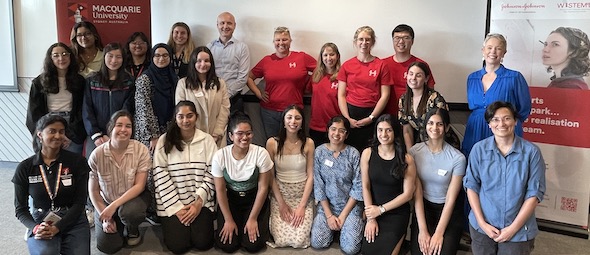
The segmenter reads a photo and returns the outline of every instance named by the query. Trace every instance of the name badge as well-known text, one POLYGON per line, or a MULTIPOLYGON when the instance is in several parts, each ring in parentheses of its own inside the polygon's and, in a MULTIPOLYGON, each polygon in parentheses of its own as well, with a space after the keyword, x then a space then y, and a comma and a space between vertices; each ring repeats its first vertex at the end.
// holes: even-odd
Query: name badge
POLYGON ((441 176, 447 176, 445 175, 449 172, 447 170, 439 169, 438 170, 438 175, 441 176))
POLYGON ((197 91, 199 92, 195 93, 195 96, 198 97, 203 97, 204 95, 205 94, 201 91, 197 91))
POLYGON ((333 166, 333 162, 327 159, 326 159, 324 163, 326 166, 331 167, 333 166))
POLYGON ((71 186, 72 184, 72 179, 70 178, 66 179, 62 179, 62 184, 65 186, 71 186))

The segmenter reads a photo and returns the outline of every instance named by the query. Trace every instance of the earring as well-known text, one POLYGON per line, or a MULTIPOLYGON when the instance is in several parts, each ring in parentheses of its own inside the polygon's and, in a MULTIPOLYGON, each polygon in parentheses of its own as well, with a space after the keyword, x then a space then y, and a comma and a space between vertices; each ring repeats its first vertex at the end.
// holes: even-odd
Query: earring
POLYGON ((482 57, 482 61, 485 61, 485 57, 483 55, 482 57))
POLYGON ((503 58, 501 58, 500 63, 503 63, 503 58))

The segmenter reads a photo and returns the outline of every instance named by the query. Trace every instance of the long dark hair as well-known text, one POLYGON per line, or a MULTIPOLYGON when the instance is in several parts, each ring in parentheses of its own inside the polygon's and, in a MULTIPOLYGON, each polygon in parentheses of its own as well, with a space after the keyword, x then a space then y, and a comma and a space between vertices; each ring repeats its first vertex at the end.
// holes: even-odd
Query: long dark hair
MULTIPOLYGON (((174 147, 179 151, 183 151, 182 137, 180 128, 177 123, 174 121, 168 125, 164 145, 165 153, 167 154, 171 152, 174 147)), ((175 105, 174 116, 176 116, 182 106, 188 106, 191 112, 195 114, 197 118, 199 117, 196 108, 195 104, 191 101, 185 100, 181 100, 183 101, 178 102, 176 106, 175 105)))
POLYGON ((284 145, 287 135, 284 120, 287 113, 291 110, 296 110, 302 117, 302 121, 301 126, 297 133, 298 139, 302 142, 300 147, 300 151, 305 157, 304 148, 306 141, 307 137, 305 131, 305 119, 303 110, 295 104, 292 104, 285 109, 282 114, 280 125, 281 127, 278 133, 277 139, 278 143, 277 152, 279 156, 282 156, 282 149, 284 145))
POLYGON ((110 43, 105 46, 103 54, 104 54, 104 59, 100 71, 96 75, 98 76, 98 80, 104 85, 110 84, 109 69, 106 64, 106 56, 110 51, 119 50, 121 51, 123 57, 123 61, 121 67, 117 71, 117 76, 113 83, 112 82, 113 86, 118 88, 123 85, 123 79, 128 76, 125 67, 126 63, 125 62, 125 57, 126 52, 124 48, 118 43, 110 43))
POLYGON ((85 49, 80 45, 78 44, 77 39, 77 28, 83 27, 91 31, 95 39, 95 47, 99 50, 103 50, 103 44, 100 36, 95 26, 91 22, 87 21, 82 21, 75 24, 72 29, 70 39, 72 51, 73 51, 78 63, 80 64, 80 70, 86 69, 87 65, 83 60, 81 54, 85 49))
POLYGON ((191 54, 189 62, 186 81, 186 87, 189 89, 202 89, 202 82, 198 76, 198 71, 194 68, 197 61, 197 57, 200 52, 204 52, 208 54, 210 59, 211 66, 209 70, 206 75, 205 87, 204 88, 205 90, 209 90, 213 88, 220 89, 220 84, 219 79, 216 74, 215 68, 215 64, 212 53, 206 46, 200 46, 195 48, 191 54))
POLYGON ((134 65, 133 58, 129 45, 132 42, 137 38, 139 37, 140 39, 146 43, 146 47, 145 59, 143 63, 142 64, 146 66, 151 62, 151 53, 150 48, 151 50, 151 45, 148 38, 147 37, 143 32, 135 32, 131 34, 127 40, 126 44, 124 46, 126 52, 125 57, 125 62, 127 63, 126 67, 128 68, 134 65))
POLYGON ((392 176, 401 180, 404 176, 408 165, 405 159, 407 153, 405 144, 401 125, 398 120, 394 118, 389 114, 384 114, 379 117, 375 123, 375 127, 374 132, 373 139, 371 142, 371 147, 376 147, 380 144, 377 135, 377 127, 379 123, 384 122, 390 124, 393 130, 394 136, 394 145, 395 155, 394 159, 395 163, 389 171, 392 176))
MULTIPOLYGON (((431 73, 429 67, 425 63, 418 61, 414 61, 416 62, 411 63, 408 68, 408 72, 411 67, 416 66, 424 72, 425 76, 425 81, 423 85, 423 92, 419 103, 415 115, 422 116, 425 112, 428 99, 431 89, 427 85, 428 79, 431 73)), ((404 111, 408 114, 410 113, 412 108, 413 92, 411 88, 406 84, 405 101, 403 107, 404 111)))
POLYGON ((69 91, 79 91, 84 88, 76 85, 74 80, 78 75, 79 68, 78 63, 72 49, 63 43, 59 42, 53 44, 48 48, 43 64, 43 71, 40 75, 40 82, 42 86, 43 92, 48 93, 52 93, 56 94, 59 93, 58 74, 58 70, 53 62, 52 55, 52 50, 57 47, 63 47, 69 55, 70 61, 66 74, 66 89, 69 91))
POLYGON ((33 148, 35 152, 39 152, 42 148, 42 143, 37 134, 37 132, 41 132, 48 126, 52 124, 57 122, 61 122, 64 126, 65 130, 69 129, 68 128, 68 124, 66 120, 62 117, 58 115, 49 113, 43 116, 37 121, 35 130, 36 130, 35 134, 33 136, 33 148))

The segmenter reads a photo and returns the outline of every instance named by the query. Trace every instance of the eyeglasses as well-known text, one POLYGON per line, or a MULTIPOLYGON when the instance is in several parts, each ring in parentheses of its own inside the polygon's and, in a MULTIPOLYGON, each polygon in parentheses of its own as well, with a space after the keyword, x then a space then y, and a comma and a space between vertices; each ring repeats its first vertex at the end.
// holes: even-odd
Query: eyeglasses
POLYGON ((347 130, 342 128, 330 127, 329 130, 331 132, 336 132, 342 134, 346 134, 347 132, 347 130))
POLYGON ((136 46, 142 46, 147 44, 147 42, 141 41, 134 41, 132 42, 129 43, 136 46))
POLYGON ((248 137, 253 135, 253 132, 251 131, 237 131, 239 132, 234 132, 233 134, 239 137, 248 136, 248 137))
POLYGON ((514 121, 514 118, 510 116, 505 116, 503 117, 495 117, 490 120, 491 123, 495 123, 496 124, 502 122, 510 122, 514 121))
POLYGON ((412 39, 412 37, 408 36, 398 37, 400 36, 397 36, 393 37, 394 42, 398 42, 403 39, 404 41, 408 41, 412 39))
POLYGON ((170 57, 169 54, 156 54, 152 57, 155 58, 159 58, 168 59, 170 57))
POLYGON ((64 57, 69 57, 70 55, 70 53, 68 52, 63 52, 61 53, 53 53, 51 54, 51 58, 56 59, 60 57, 60 56, 66 58, 64 57))
POLYGON ((94 35, 92 34, 94 33, 88 32, 84 33, 82 33, 76 34, 76 37, 81 38, 83 37, 88 38, 94 35))

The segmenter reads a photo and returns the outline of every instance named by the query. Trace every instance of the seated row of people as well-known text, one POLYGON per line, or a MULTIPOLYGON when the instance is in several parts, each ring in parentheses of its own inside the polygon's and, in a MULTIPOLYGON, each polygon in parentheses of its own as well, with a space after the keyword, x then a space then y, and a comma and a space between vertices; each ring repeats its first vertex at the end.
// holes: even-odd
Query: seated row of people
MULTIPOLYGON (((516 111, 509 103, 497 102, 488 107, 486 117, 495 136, 476 144, 467 167, 465 157, 444 139, 449 127, 449 114, 444 108, 437 108, 428 112, 426 124, 428 140, 413 146, 407 153, 400 124, 388 114, 377 118, 372 145, 361 153, 344 143, 349 134, 350 124, 343 116, 332 117, 327 126, 329 142, 313 150, 313 142, 301 130, 304 123, 302 110, 295 106, 283 112, 283 125, 278 136, 268 140, 266 149, 252 144, 252 125, 248 117, 238 113, 232 117, 229 135, 234 143, 218 151, 214 138, 195 127, 198 117, 194 103, 182 100, 175 108, 176 121, 157 142, 153 163, 158 214, 162 219, 164 242, 169 250, 175 253, 183 253, 193 248, 207 251, 215 244, 225 252, 233 252, 242 247, 251 253, 261 250, 270 239, 270 247, 323 248, 330 246, 335 232, 340 231, 340 247, 345 254, 382 252, 398 254, 410 220, 410 201, 413 197, 415 210, 411 236, 413 253, 456 253, 462 228, 459 191, 463 177, 473 211, 470 217, 471 233, 477 237, 474 250, 482 251, 491 248, 530 253, 537 231, 533 210, 545 191, 544 163, 537 147, 515 135, 516 111), (505 198, 492 199, 496 192, 489 188, 487 169, 494 169, 493 164, 481 169, 489 157, 482 151, 493 140, 506 157, 518 157, 509 151, 524 150, 521 162, 529 162, 504 173, 506 177, 515 176, 513 185, 522 187, 523 192, 512 192, 510 201, 516 209, 505 213, 515 222, 499 224, 494 208, 505 198), (489 228, 498 224, 506 229, 491 229, 480 235, 475 228, 489 228), (313 217, 311 197, 312 191, 317 204, 317 214, 313 217), (523 228, 530 229, 524 233, 513 231, 523 228), (215 218, 219 227, 214 231, 215 218), (214 214, 217 203, 220 211, 214 214)), ((98 248, 105 253, 114 253, 126 245, 137 245, 142 239, 137 225, 142 222, 149 199, 144 189, 147 172, 152 166, 148 147, 132 139, 133 117, 127 111, 118 111, 109 121, 110 140, 97 148, 86 163, 82 156, 62 149, 68 121, 57 114, 44 115, 37 124, 36 148, 37 154, 19 164, 14 175, 16 215, 29 229, 28 245, 32 255, 42 251, 82 254, 88 253, 90 235, 83 211, 87 187, 96 210, 96 235, 98 248), (27 200, 31 195, 34 209, 31 214, 27 200)))

